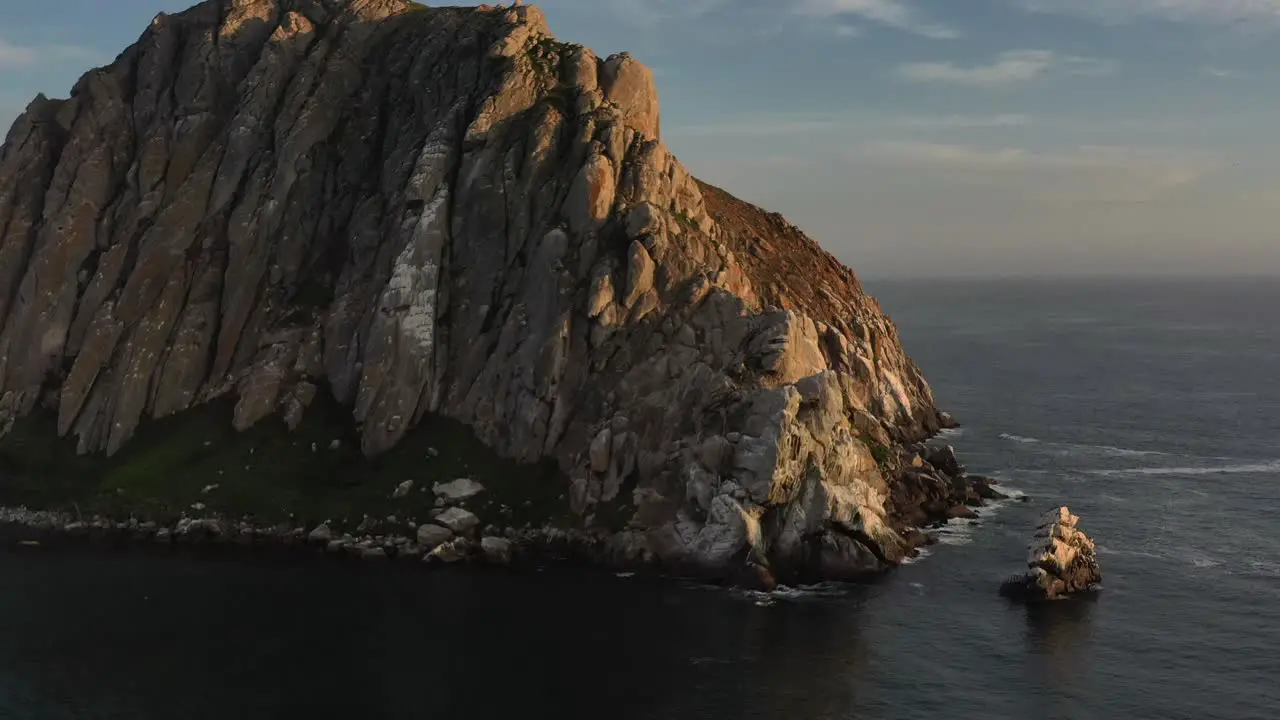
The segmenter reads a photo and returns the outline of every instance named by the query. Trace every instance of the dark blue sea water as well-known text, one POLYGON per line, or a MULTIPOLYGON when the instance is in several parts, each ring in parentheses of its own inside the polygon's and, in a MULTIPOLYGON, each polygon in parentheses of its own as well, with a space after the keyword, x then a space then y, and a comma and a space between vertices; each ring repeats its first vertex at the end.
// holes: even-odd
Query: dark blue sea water
POLYGON ((868 587, 829 587, 792 596, 764 597, 680 584, 567 573, 444 572, 224 556, 196 559, 175 551, 104 551, 80 547, 0 549, 0 718, 495 718, 502 717, 679 718, 1263 719, 1280 717, 1280 332, 1280 284, 1260 282, 991 282, 872 284, 945 406, 966 424, 952 439, 971 470, 995 475, 1031 499, 986 510, 982 525, 952 527, 929 556, 868 587), (1042 510, 1065 501, 1100 545, 1105 588, 1095 600, 1059 603, 1034 611, 1004 603, 995 588, 1020 565, 1031 523, 1042 510))

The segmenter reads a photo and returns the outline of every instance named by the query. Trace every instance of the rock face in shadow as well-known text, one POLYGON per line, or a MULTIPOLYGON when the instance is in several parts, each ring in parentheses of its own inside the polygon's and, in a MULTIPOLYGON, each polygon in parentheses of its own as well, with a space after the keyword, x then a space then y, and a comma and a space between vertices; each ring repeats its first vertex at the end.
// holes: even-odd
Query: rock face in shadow
POLYGON ((848 270, 789 223, 692 178, 662 143, 653 73, 625 54, 603 59, 552 37, 538 8, 429 8, 401 0, 209 0, 181 14, 162 15, 110 65, 85 74, 67 100, 36 99, 8 132, 0 163, 0 424, 45 408, 83 453, 116 453, 145 418, 163 418, 227 395, 236 398, 234 424, 242 430, 276 414, 295 427, 321 392, 349 408, 367 456, 392 448, 428 413, 461 420, 501 456, 525 462, 554 459, 574 511, 588 529, 609 522, 612 555, 699 571, 847 578, 891 567, 913 551, 902 533, 910 513, 894 501, 898 449, 935 433, 940 425, 930 388, 900 346, 894 327, 848 270))
POLYGON ((1027 571, 1024 575, 1009 580, 1001 588, 1001 594, 1014 599, 1029 602, 1052 600, 1092 590, 1101 583, 1101 574, 1097 560, 1095 543, 1077 527, 1079 518, 1071 513, 1065 505, 1043 515, 1028 546, 1027 571))

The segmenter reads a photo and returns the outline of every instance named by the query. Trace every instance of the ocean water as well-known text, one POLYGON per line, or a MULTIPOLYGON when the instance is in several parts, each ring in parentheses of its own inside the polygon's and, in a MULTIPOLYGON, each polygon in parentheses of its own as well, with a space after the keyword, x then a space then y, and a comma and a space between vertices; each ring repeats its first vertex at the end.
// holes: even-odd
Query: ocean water
POLYGON ((1280 337, 1280 283, 1206 281, 872 283, 944 406, 965 424, 947 436, 972 471, 993 475, 1029 499, 985 509, 980 525, 954 524, 927 556, 867 586, 826 586, 765 595, 581 572, 440 571, 148 549, 124 552, 83 547, 0 547, 0 718, 507 718, 511 717, 680 718, 1263 719, 1280 717, 1280 337), (1060 602, 1032 610, 1008 604, 995 593, 1001 580, 1019 569, 1034 518, 1059 503, 1068 503, 1100 546, 1105 588, 1094 599, 1060 602))

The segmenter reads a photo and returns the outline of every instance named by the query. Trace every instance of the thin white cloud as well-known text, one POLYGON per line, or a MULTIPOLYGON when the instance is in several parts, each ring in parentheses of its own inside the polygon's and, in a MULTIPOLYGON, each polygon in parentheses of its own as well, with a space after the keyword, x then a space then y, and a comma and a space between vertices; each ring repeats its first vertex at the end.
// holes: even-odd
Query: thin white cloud
POLYGON ((0 38, 0 68, 9 68, 25 66, 35 63, 38 59, 38 53, 32 48, 13 44, 0 38))
POLYGON ((727 5, 730 0, 598 0, 590 4, 584 3, 583 8, 594 6, 604 8, 628 24, 648 28, 676 21, 685 21, 698 18, 715 11, 727 5))
POLYGON ((1002 53, 991 64, 964 66, 949 62, 919 62, 902 65, 897 70, 898 76, 910 82, 944 84, 980 88, 1001 88, 1028 82, 1042 77, 1053 71, 1060 71, 1070 74, 1095 76, 1104 75, 1114 71, 1114 64, 1105 60, 1072 56, 1059 56, 1048 50, 1015 50, 1002 53))
POLYGON ((1280 25, 1280 0, 1013 0, 1016 4, 1031 12, 1077 16, 1113 24, 1125 23, 1143 19, 1158 19, 1179 22, 1221 25, 1254 25, 1259 22, 1280 25))
POLYGON ((1041 151, 1032 151, 1021 148, 983 148, 967 145, 889 140, 861 146, 861 151, 873 156, 911 164, 960 167, 965 169, 1030 170, 1121 169, 1140 167, 1210 167, 1214 162, 1207 156, 1160 148, 1148 148, 1111 145, 1083 145, 1068 149, 1041 151))
POLYGON ((1008 113, 986 116, 949 115, 933 117, 908 117, 901 120, 901 125, 909 128, 930 130, 941 129, 977 129, 1023 127, 1033 124, 1033 120, 1029 115, 1008 113))
POLYGON ((928 20, 903 0, 795 0, 795 11, 801 14, 819 17, 855 16, 867 21, 894 29, 932 39, 952 39, 960 36, 959 31, 946 25, 928 20))
POLYGON ((1029 126, 1034 120, 1027 115, 1010 113, 985 116, 957 115, 924 116, 868 115, 854 112, 848 113, 762 115, 716 122, 675 125, 664 128, 664 134, 674 137, 725 138, 783 138, 838 134, 846 137, 851 133, 871 133, 880 134, 895 130, 924 131, 1008 128, 1029 126))
POLYGON ((835 131, 846 126, 833 120, 797 118, 772 118, 765 117, 752 120, 717 123, 681 125, 663 129, 664 135, 674 136, 703 137, 749 138, 782 137, 835 131))
POLYGON ((85 48, 67 45, 48 45, 38 46, 17 44, 0 38, 0 70, 25 67, 44 62, 73 61, 88 62, 96 59, 96 53, 85 48))
POLYGON ((928 171, 931 178, 939 179, 938 173, 950 171, 966 182, 984 178, 990 181, 1002 178, 1017 183, 1030 174, 1061 181, 1066 188, 1096 187, 1100 191, 1105 190, 1125 202, 1150 201, 1169 191, 1193 184, 1222 165, 1219 158, 1169 149, 1087 145, 1068 149, 1036 151, 1013 147, 1003 148, 984 148, 966 145, 905 141, 883 141, 854 148, 849 154, 852 159, 910 170, 928 171))
POLYGON ((1206 67, 1201 71, 1206 75, 1219 78, 1227 79, 1231 79, 1239 77, 1239 73, 1228 69, 1213 67, 1206 67))
POLYGON ((1113 74, 1117 69, 1116 63, 1111 60, 1096 58, 1076 56, 1066 56, 1061 58, 1061 66, 1068 74, 1083 76, 1099 77, 1113 74))
POLYGON ((950 168, 966 170, 996 170, 1025 168, 1031 158, 1027 151, 1017 148, 1005 148, 990 150, 979 149, 964 145, 909 141, 882 141, 857 148, 855 154, 870 159, 897 165, 936 168, 950 168))
POLYGON ((846 24, 840 24, 835 27, 834 32, 837 37, 846 38, 854 38, 860 36, 861 32, 858 27, 846 24))

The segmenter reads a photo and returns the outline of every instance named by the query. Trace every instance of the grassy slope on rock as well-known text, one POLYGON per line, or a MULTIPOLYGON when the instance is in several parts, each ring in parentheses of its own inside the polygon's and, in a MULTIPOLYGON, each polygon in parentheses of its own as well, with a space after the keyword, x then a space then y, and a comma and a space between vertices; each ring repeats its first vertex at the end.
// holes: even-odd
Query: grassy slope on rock
POLYGON ((321 393, 296 430, 290 432, 278 417, 268 418, 242 434, 231 427, 232 400, 222 399, 167 418, 144 423, 135 438, 113 457, 75 455, 74 440, 57 437, 52 415, 38 413, 19 422, 12 432, 0 439, 0 504, 46 509, 71 509, 117 517, 137 516, 168 521, 202 502, 203 514, 250 515, 259 524, 293 521, 311 524, 330 519, 338 527, 355 527, 365 514, 381 519, 394 514, 400 523, 425 520, 434 503, 432 484, 470 476, 488 489, 463 504, 487 522, 508 526, 567 521, 567 485, 550 463, 530 467, 499 458, 460 423, 441 417, 426 417, 395 449, 374 458, 362 457, 349 412, 321 393), (415 483, 407 498, 392 498, 397 485, 409 479, 415 483))

